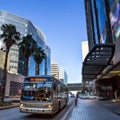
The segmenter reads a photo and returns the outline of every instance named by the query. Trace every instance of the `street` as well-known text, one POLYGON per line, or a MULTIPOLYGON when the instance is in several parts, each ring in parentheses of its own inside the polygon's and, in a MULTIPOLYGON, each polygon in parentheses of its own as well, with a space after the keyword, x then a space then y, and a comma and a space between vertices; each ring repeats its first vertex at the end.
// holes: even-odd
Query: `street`
POLYGON ((68 103, 67 107, 66 107, 58 113, 53 116, 47 115, 31 114, 25 113, 21 113, 20 114, 19 109, 18 107, 14 108, 7 109, 1 110, 0 111, 0 119, 3 120, 118 120, 120 119, 120 115, 118 115, 111 111, 111 110, 100 104, 101 103, 100 101, 92 100, 88 100, 78 99, 78 103, 77 106, 75 106, 74 105, 74 98, 70 98, 68 103), (74 106, 74 108, 73 111, 69 109, 74 106), (65 116, 68 111, 68 113, 66 117, 63 116, 65 116))
POLYGON ((64 116, 66 112, 71 106, 74 101, 74 97, 73 99, 69 99, 68 105, 62 110, 58 113, 53 116, 47 115, 32 114, 25 113, 21 113, 19 112, 19 108, 18 107, 14 108, 7 109, 1 110, 0 111, 0 120, 59 120, 64 116))

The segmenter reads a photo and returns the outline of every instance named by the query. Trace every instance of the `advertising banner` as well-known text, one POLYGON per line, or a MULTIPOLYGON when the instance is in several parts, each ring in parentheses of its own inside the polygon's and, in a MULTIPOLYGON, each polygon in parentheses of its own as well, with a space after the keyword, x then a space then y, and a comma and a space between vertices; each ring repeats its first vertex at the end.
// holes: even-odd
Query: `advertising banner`
POLYGON ((113 11, 111 19, 111 24, 112 32, 113 40, 115 40, 120 39, 120 0, 116 5, 113 11))

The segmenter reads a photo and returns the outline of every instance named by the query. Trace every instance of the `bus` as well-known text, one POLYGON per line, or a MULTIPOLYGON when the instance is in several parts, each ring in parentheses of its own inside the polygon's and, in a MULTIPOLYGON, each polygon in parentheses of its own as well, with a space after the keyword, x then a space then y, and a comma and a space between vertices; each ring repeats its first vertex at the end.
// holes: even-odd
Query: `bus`
POLYGON ((52 115, 56 113, 57 112, 59 112, 62 108, 66 106, 68 101, 68 87, 64 84, 52 76, 46 75, 42 76, 31 76, 25 77, 21 87, 21 94, 19 110, 21 112, 31 113, 48 114, 52 114, 52 115))

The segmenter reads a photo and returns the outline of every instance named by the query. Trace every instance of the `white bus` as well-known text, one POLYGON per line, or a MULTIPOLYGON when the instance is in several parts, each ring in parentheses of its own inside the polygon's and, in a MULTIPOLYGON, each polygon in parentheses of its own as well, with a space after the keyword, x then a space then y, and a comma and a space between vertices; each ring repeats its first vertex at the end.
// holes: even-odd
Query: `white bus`
POLYGON ((31 77, 26 77, 24 78, 24 82, 22 83, 21 94, 20 104, 19 108, 20 112, 34 113, 45 114, 54 114, 67 105, 68 99, 68 90, 67 86, 58 80, 51 76, 29 76, 31 77))

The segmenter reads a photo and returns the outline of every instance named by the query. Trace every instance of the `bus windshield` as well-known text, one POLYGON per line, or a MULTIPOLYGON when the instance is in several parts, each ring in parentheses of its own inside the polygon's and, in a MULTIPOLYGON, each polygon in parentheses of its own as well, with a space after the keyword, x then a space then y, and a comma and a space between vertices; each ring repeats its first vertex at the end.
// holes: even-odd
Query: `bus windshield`
POLYGON ((38 83, 25 83, 22 85, 22 89, 21 100, 25 100, 38 101, 51 101, 52 99, 52 92, 51 91, 52 87, 52 83, 40 82, 38 83))

